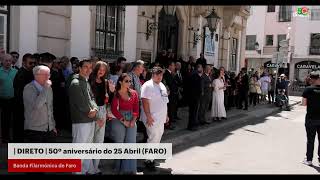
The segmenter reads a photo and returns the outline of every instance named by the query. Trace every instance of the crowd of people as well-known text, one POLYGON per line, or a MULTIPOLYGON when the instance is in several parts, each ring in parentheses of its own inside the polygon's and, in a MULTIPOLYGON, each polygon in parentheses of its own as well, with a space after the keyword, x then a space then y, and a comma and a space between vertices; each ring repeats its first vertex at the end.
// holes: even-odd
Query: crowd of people
MULTIPOLYGON (((72 132, 72 143, 104 143, 106 135, 114 143, 137 143, 137 132, 143 132, 143 143, 160 143, 163 133, 165 129, 175 130, 175 123, 182 118, 178 117, 179 108, 189 106, 188 130, 195 131, 202 125, 224 121, 227 117, 226 111, 234 107, 248 111, 249 104, 254 106, 260 103, 267 103, 267 95, 269 103, 274 103, 273 90, 276 88, 287 97, 288 82, 282 74, 275 88, 273 76, 265 73, 260 77, 257 73, 253 74, 247 73, 247 68, 242 68, 239 74, 228 72, 222 67, 216 69, 212 64, 208 64, 202 52, 197 60, 191 55, 188 61, 178 58, 170 51, 162 51, 153 63, 148 66, 141 59, 131 63, 126 63, 126 58, 120 57, 112 64, 101 58, 79 59, 75 57, 63 57, 59 58, 50 53, 34 54, 23 54, 21 69, 16 65, 19 58, 19 53, 1 54, 0 77, 1 139, 3 143, 14 142, 25 142, 34 143, 57 142, 61 130, 72 132)), ((114 171, 125 173, 137 173, 137 160, 117 160, 114 166, 114 171)), ((99 174, 99 160, 82 160, 82 174, 99 174)), ((145 160, 146 168, 155 169, 154 159, 145 160)))

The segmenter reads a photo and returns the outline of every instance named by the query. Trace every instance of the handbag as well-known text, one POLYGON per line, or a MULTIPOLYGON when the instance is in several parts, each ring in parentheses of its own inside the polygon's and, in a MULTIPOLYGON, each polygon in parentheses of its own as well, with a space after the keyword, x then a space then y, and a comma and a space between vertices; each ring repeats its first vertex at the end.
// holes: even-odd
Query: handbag
POLYGON ((262 94, 261 88, 258 86, 256 86, 256 90, 257 94, 262 94))

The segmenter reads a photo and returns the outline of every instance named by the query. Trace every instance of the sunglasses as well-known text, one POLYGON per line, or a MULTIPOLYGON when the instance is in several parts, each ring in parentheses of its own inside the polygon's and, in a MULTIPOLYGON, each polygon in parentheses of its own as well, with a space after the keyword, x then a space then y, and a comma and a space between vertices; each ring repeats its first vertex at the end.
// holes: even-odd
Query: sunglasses
POLYGON ((123 82, 128 83, 132 83, 132 81, 130 80, 126 80, 123 82))

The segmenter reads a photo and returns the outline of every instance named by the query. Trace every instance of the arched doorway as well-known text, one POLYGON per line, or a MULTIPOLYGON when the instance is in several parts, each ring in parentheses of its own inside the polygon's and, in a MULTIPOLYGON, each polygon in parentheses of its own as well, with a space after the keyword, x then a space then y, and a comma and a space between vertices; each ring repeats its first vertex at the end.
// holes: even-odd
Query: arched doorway
POLYGON ((179 39, 178 40, 179 32, 179 22, 176 12, 174 16, 170 16, 166 15, 166 14, 163 7, 159 13, 159 22, 158 37, 158 41, 157 50, 159 54, 162 50, 165 50, 172 49, 172 51, 176 56, 177 52, 179 39))

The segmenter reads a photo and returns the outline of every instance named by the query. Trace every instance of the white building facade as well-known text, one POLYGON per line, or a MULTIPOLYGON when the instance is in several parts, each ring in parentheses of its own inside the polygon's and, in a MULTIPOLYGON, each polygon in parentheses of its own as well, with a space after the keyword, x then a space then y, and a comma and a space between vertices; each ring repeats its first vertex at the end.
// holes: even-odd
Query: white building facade
POLYGON ((320 6, 251 6, 251 15, 248 20, 246 43, 246 62, 249 69, 262 72, 265 70, 274 73, 276 65, 271 62, 273 54, 279 51, 279 41, 289 38, 289 62, 280 66, 279 73, 284 73, 292 80, 296 79, 301 82, 312 69, 320 68, 320 6), (257 44, 260 47, 257 49, 257 44))
POLYGON ((113 60, 120 56, 125 56, 130 61, 136 60, 136 34, 137 14, 138 6, 0 6, 0 47, 4 48, 7 52, 16 51, 20 53, 20 66, 22 55, 26 53, 38 53, 49 52, 59 57, 64 56, 84 58, 84 57, 97 56, 110 60, 113 60))
POLYGON ((247 20, 249 13, 250 6, 176 6, 174 15, 170 21, 166 21, 164 6, 138 6, 138 28, 136 58, 147 61, 154 62, 158 54, 163 50, 172 49, 177 57, 187 61, 190 55, 196 58, 200 58, 200 53, 204 53, 206 59, 208 64, 212 64, 216 67, 224 66, 226 70, 237 72, 244 66, 245 39, 247 20), (207 21, 205 17, 211 13, 213 8, 217 15, 221 18, 214 32, 211 32, 207 26, 207 21), (148 26, 153 22, 157 26, 148 33, 148 26))
POLYGON ((226 70, 237 72, 245 65, 245 44, 247 20, 250 10, 250 6, 175 6, 175 13, 168 22, 162 5, 160 6, 0 6, 0 46, 9 52, 16 51, 20 53, 20 66, 23 53, 38 53, 49 52, 59 57, 63 56, 83 58, 97 56, 112 62, 122 55, 130 62, 140 59, 151 62, 155 61, 157 54, 163 50, 172 49, 178 59, 180 57, 187 62, 189 55, 199 59, 200 53, 204 53, 208 63, 217 67, 224 66, 226 70), (220 19, 214 32, 210 32, 206 18, 211 12, 213 8, 220 19), (148 29, 150 23, 154 25, 152 29, 148 29))

